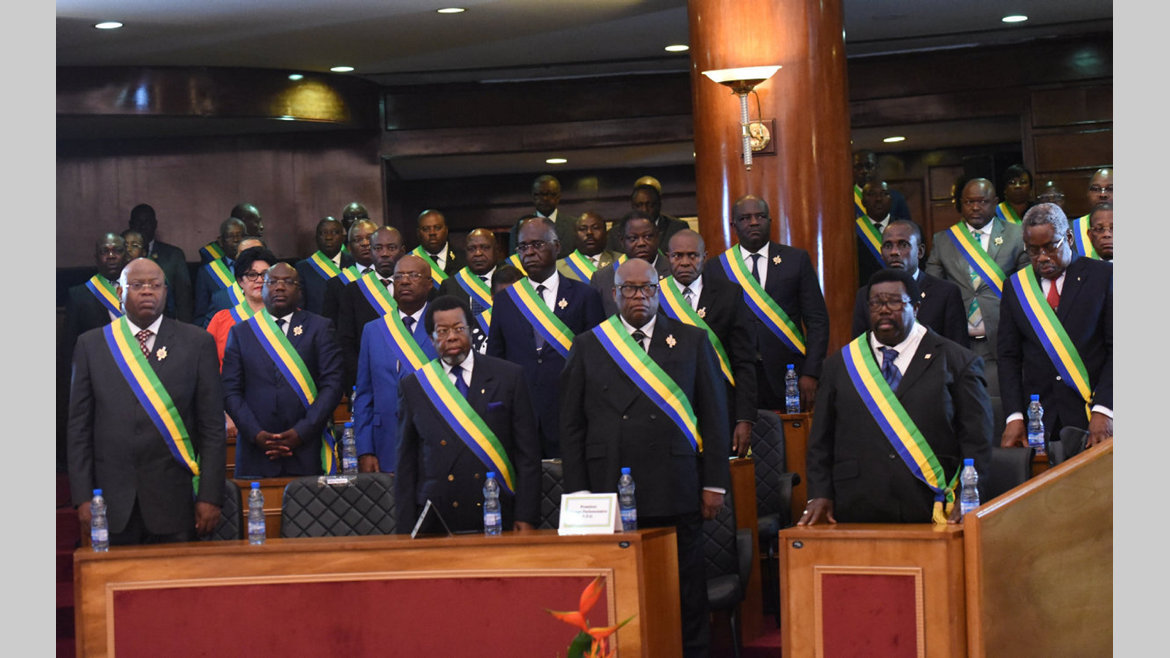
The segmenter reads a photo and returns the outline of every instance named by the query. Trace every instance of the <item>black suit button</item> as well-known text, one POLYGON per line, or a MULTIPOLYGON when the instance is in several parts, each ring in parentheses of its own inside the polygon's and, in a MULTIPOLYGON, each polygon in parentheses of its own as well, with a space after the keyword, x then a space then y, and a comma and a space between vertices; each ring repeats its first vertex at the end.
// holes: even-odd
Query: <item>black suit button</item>
POLYGON ((538 356, 537 360, 536 360, 538 364, 542 364, 543 363, 543 359, 539 357, 538 356))
POLYGON ((1061 376, 1057 375, 1055 379, 1057 380, 1055 381, 1062 381, 1062 380, 1061 376))
POLYGON ((897 457, 895 453, 889 453, 888 455, 889 459, 893 460, 894 459, 897 457))
POLYGON ((622 418, 623 420, 627 420, 629 419, 628 415, 623 415, 622 418))
POLYGON ((655 420, 657 419, 657 415, 655 414, 651 414, 650 417, 651 420, 655 420))
POLYGON ((458 508, 459 506, 459 505, 458 501, 453 501, 452 503, 452 507, 454 508, 458 508))

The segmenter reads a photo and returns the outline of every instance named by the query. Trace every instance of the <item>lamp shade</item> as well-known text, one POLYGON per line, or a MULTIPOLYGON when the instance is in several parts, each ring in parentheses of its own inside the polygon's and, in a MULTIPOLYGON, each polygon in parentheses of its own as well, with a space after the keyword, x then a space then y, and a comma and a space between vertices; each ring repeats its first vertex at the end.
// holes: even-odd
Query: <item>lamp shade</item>
POLYGON ((755 86, 768 79, 780 69, 779 65, 744 67, 703 71, 702 74, 714 81, 732 88, 737 94, 750 92, 755 86))

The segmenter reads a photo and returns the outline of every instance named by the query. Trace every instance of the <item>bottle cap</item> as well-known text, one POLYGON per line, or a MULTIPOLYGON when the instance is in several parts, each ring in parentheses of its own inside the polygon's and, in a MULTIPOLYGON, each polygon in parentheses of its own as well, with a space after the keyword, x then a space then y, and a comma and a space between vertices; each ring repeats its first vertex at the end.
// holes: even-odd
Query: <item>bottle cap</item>
POLYGON ((344 423, 344 427, 347 428, 352 428, 353 426, 353 422, 351 421, 347 421, 344 423))
POLYGON ((787 364, 787 369, 790 370, 794 370, 794 364, 787 364))
POLYGON ((620 472, 624 475, 626 475, 630 474, 630 468, 628 467, 622 467, 620 472))
POLYGON ((257 481, 252 481, 251 484, 251 489, 259 489, 261 484, 257 481))
POLYGON ((102 495, 102 489, 98 488, 97 488, 93 490, 93 492, 94 496, 98 496, 102 495))
POLYGON ((493 471, 488 471, 485 476, 489 479, 493 479, 496 477, 496 473, 493 471))
POLYGON ((1039 401, 1039 395, 1037 394, 1031 394, 1030 398, 1032 402, 1033 401, 1039 401))
POLYGON ((973 466, 974 462, 973 458, 965 458, 963 464, 964 462, 964 466, 973 466))

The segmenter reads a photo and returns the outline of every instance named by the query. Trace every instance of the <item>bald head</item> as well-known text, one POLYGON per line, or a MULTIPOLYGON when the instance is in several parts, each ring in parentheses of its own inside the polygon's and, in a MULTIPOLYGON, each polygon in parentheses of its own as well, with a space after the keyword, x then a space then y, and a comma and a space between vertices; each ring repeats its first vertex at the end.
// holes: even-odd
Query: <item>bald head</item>
POLYGON ((122 270, 119 281, 124 310, 128 319, 139 328, 147 328, 161 315, 165 306, 166 294, 165 275, 157 263, 147 258, 138 258, 128 263, 122 270))
POLYGON ((95 245, 95 258, 100 275, 109 281, 114 281, 118 279, 123 268, 127 264, 128 260, 125 238, 116 233, 108 232, 99 237, 95 245))
POLYGON ((613 292, 614 300, 623 319, 634 327, 642 327, 654 316, 658 307, 657 288, 658 280, 657 271, 649 262, 640 258, 630 258, 615 271, 613 292))
POLYGON ((998 201, 993 184, 987 178, 976 178, 969 181, 964 185, 960 198, 960 212, 965 222, 975 229, 980 229, 993 219, 998 201))
POLYGON ((1088 200, 1090 208, 1102 203, 1110 203, 1113 199, 1113 170, 1108 168, 1097 169, 1091 179, 1088 188, 1088 200))
POLYGON ((247 234, 245 222, 235 217, 230 217, 221 222, 219 229, 219 234, 217 241, 226 255, 234 255, 238 250, 238 246, 241 241, 247 234))
POLYGON ((253 203, 243 202, 233 207, 229 216, 242 220, 246 226, 246 234, 263 237, 264 228, 263 223, 259 209, 253 203))
POLYGON ((489 229, 478 228, 471 231, 467 236, 465 247, 466 258, 471 272, 477 275, 485 275, 493 269, 499 258, 497 251, 497 242, 494 235, 489 229))
POLYGON ((318 222, 315 232, 315 241, 318 248, 326 257, 333 258, 340 251, 345 239, 345 230, 342 223, 331 216, 326 216, 318 222))

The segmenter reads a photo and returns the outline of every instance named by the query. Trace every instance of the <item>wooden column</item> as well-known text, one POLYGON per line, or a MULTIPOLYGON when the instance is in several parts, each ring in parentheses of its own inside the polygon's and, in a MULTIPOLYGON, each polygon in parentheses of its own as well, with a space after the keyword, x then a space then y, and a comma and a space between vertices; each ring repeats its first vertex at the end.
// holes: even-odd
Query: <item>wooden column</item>
MULTIPOLYGON (((731 204, 749 192, 766 200, 771 210, 773 240, 808 250, 821 280, 830 315, 831 329, 830 352, 847 342, 857 277, 853 228, 851 156, 843 22, 841 0, 740 0, 732 4, 715 0, 689 0, 691 71, 694 123, 696 194, 700 231, 712 256, 736 242, 730 222, 731 204), (701 75, 704 70, 780 64, 783 68, 756 88, 764 121, 772 120, 775 155, 755 153, 751 172, 742 163, 739 101, 727 88, 701 75)), ((756 99, 749 95, 750 117, 757 118, 756 99)))

